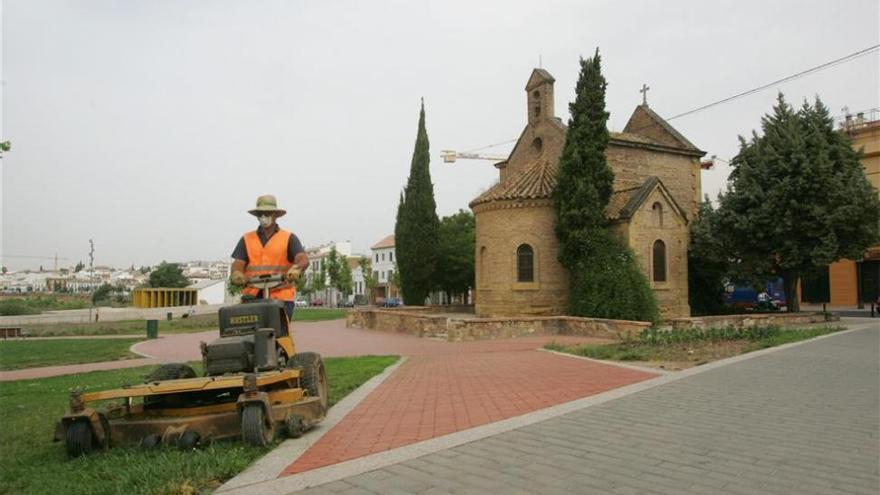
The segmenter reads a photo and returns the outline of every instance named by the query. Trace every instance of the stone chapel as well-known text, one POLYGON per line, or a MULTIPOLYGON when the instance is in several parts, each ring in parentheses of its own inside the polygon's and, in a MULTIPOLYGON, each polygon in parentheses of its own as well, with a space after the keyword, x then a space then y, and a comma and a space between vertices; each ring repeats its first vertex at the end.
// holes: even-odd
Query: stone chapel
MULTIPOLYGON (((565 314, 568 300, 568 273, 557 260, 558 246, 554 231, 555 213, 552 196, 556 183, 556 172, 568 129, 554 113, 554 78, 544 69, 534 69, 526 85, 527 123, 509 157, 496 165, 500 173, 499 182, 470 202, 476 221, 476 275, 475 310, 478 316, 532 316, 565 314)), ((689 236, 688 223, 696 214, 701 200, 700 159, 704 154, 644 103, 636 107, 623 132, 611 132, 606 158, 614 173, 614 191, 606 212, 618 234, 634 250, 656 296, 663 318, 689 317, 687 259, 689 236)))

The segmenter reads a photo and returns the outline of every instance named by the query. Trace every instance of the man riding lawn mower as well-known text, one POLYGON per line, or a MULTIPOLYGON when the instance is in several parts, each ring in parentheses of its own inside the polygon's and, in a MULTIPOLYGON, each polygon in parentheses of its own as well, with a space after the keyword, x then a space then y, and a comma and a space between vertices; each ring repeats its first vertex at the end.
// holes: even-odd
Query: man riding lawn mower
POLYGON ((276 228, 262 246, 253 246, 250 233, 244 235, 249 263, 243 275, 235 275, 235 282, 245 284, 243 303, 221 308, 219 312, 220 338, 201 344, 205 375, 199 378, 190 366, 183 364, 168 364, 160 367, 148 376, 143 384, 124 386, 120 389, 85 393, 78 391, 71 393, 70 410, 56 426, 55 441, 65 441, 68 454, 72 457, 122 444, 139 444, 147 449, 170 444, 187 450, 209 441, 240 436, 246 443, 266 446, 280 430, 295 438, 324 419, 328 405, 328 392, 324 366, 320 355, 310 352, 296 353, 286 303, 296 295, 292 285, 299 273, 299 265, 279 262, 281 256, 287 259, 286 242, 271 244, 280 234, 288 239, 294 237, 276 228), (99 409, 95 403, 116 400, 99 409))

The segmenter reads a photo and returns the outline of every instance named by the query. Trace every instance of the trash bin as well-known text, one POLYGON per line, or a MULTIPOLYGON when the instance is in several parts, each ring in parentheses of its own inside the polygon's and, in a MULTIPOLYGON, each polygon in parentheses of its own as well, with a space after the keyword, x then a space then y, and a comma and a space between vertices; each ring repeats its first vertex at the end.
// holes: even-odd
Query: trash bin
POLYGON ((166 314, 166 318, 169 322, 170 321, 173 319, 173 313, 171 312, 167 312, 166 314))
POLYGON ((147 320, 146 330, 148 339, 153 339, 158 338, 158 320, 147 320))

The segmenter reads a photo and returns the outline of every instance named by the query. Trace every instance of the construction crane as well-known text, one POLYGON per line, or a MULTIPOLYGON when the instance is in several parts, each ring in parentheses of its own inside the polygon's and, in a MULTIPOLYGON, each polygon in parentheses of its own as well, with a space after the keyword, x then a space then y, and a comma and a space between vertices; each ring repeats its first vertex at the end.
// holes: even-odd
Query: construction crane
POLYGON ((501 162, 507 160, 507 156, 493 155, 484 155, 479 153, 467 152, 457 152, 453 150, 441 150, 441 157, 444 163, 455 163, 457 159, 482 160, 487 160, 496 162, 501 162))

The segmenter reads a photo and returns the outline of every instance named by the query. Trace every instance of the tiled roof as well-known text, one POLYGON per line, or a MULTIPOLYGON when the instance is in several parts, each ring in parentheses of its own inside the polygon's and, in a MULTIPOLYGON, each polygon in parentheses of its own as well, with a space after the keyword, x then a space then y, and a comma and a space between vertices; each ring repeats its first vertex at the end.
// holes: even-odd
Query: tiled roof
POLYGON ((547 161, 541 161, 527 167, 516 175, 503 182, 497 184, 479 196, 470 203, 471 207, 487 202, 501 200, 536 199, 544 199, 552 197, 552 193, 556 185, 556 167, 547 161))
POLYGON ((395 245, 395 238, 394 234, 391 234, 379 241, 370 248, 373 249, 378 249, 394 247, 395 245))
POLYGON ((614 191, 606 208, 606 214, 609 219, 616 220, 621 218, 621 211, 625 208, 632 198, 641 188, 641 186, 640 186, 614 191))
POLYGON ((614 220, 628 219, 638 210, 655 188, 659 187, 675 211, 687 222, 687 215, 684 210, 680 207, 659 178, 655 176, 651 176, 646 179, 644 183, 640 186, 614 191, 606 209, 606 214, 609 219, 614 220))

